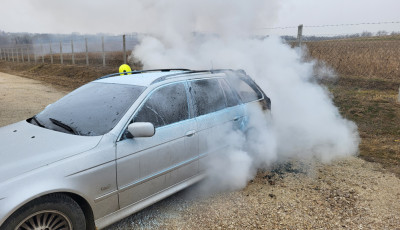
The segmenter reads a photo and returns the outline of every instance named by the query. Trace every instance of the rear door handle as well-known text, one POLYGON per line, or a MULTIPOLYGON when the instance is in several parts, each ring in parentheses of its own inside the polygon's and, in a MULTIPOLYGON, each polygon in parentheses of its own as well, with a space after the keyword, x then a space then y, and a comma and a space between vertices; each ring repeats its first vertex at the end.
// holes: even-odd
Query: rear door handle
POLYGON ((195 130, 191 130, 185 133, 187 134, 184 134, 188 137, 194 136, 193 135, 197 132, 195 130))
POLYGON ((238 121, 241 117, 236 117, 235 116, 234 121, 238 121))

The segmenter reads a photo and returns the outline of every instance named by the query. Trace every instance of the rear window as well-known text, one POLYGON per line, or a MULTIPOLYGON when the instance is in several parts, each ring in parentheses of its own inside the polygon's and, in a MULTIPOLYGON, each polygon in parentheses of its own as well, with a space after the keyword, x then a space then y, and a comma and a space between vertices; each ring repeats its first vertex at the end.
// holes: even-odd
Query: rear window
POLYGON ((231 88, 225 80, 226 79, 220 79, 220 83, 226 98, 227 107, 230 107, 235 106, 241 103, 236 94, 236 93, 233 92, 231 88))
POLYGON ((262 93, 254 86, 252 87, 247 83, 241 79, 236 77, 232 77, 230 78, 229 79, 230 85, 234 88, 239 95, 243 103, 244 102, 245 103, 257 100, 264 98, 263 97, 262 93))
POLYGON ((195 104, 195 111, 198 116, 203 115, 214 112, 226 108, 225 97, 223 93, 219 83, 217 79, 205 79, 203 80, 199 80, 191 81, 190 91, 193 97, 195 104))

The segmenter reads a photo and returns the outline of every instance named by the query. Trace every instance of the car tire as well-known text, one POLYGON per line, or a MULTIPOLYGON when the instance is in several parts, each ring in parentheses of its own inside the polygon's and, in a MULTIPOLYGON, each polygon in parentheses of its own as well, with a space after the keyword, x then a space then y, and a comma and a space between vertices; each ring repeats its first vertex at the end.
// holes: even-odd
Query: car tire
POLYGON ((85 215, 80 207, 71 197, 61 194, 55 194, 53 195, 49 195, 39 198, 28 203, 11 215, 0 228, 0 230, 9 230, 32 229, 40 229, 49 230, 58 229, 81 230, 85 230, 86 226, 85 215))

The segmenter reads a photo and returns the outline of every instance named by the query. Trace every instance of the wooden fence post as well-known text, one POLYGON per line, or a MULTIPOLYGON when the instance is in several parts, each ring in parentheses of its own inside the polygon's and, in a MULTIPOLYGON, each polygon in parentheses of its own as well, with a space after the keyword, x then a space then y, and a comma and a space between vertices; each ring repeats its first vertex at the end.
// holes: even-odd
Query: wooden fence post
POLYGON ((297 39, 298 45, 300 48, 302 41, 302 36, 303 28, 303 24, 300 24, 298 27, 298 32, 297 39))
POLYGON ((102 53, 103 63, 103 67, 105 67, 105 56, 104 41, 104 36, 102 36, 102 53))
POLYGON ((50 53, 51 64, 53 64, 53 53, 52 48, 52 44, 50 41, 49 45, 50 53))
POLYGON ((62 42, 60 42, 60 63, 63 64, 63 57, 62 46, 62 42))
POLYGON ((85 38, 85 42, 86 54, 86 64, 88 67, 89 63, 88 48, 87 38, 85 38))
POLYGON ((126 42, 125 35, 123 35, 123 51, 124 59, 123 57, 124 63, 125 64, 127 64, 126 55, 126 42))
POLYGON ((71 47, 72 61, 73 66, 75 64, 74 49, 73 40, 71 40, 71 47))

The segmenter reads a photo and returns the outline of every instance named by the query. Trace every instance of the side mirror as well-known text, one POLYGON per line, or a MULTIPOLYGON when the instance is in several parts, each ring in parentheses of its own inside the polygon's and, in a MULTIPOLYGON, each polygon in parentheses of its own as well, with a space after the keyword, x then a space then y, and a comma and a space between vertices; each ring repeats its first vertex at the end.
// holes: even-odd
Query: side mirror
POLYGON ((153 124, 149 122, 134 122, 128 126, 128 130, 133 137, 150 137, 154 135, 155 133, 155 128, 153 124))

